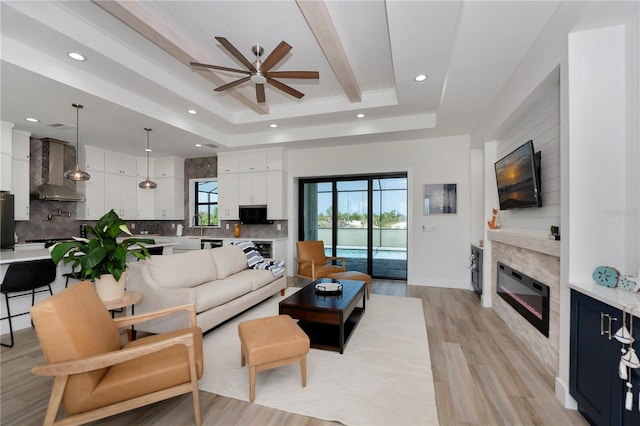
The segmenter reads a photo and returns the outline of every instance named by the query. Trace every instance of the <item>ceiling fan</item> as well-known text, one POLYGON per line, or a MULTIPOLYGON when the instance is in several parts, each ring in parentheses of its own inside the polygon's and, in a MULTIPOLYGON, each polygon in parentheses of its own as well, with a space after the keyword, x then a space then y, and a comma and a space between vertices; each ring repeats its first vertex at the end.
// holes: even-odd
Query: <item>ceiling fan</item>
POLYGON ((283 41, 274 49, 263 62, 260 58, 264 51, 262 47, 258 45, 252 46, 252 51, 256 56, 256 61, 252 63, 248 60, 224 37, 215 37, 227 50, 245 66, 249 70, 244 70, 194 62, 190 62, 191 67, 207 68, 224 71, 234 72, 249 75, 247 76, 223 85, 213 90, 220 92, 229 89, 245 82, 250 81, 255 84, 257 103, 265 103, 265 93, 264 84, 268 83, 280 90, 299 99, 303 97, 303 93, 275 79, 276 78, 315 79, 319 79, 319 72, 315 71, 268 71, 275 66, 292 48, 290 45, 283 41))

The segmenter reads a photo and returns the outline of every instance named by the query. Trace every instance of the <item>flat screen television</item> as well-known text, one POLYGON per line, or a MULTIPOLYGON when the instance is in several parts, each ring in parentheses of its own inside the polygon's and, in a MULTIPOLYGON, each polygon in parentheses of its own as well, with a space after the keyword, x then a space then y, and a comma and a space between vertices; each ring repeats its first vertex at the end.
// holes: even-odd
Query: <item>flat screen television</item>
POLYGON ((535 153, 534 148, 533 141, 530 140, 525 143, 495 163, 495 168, 497 183, 500 210, 534 207, 542 207, 541 187, 540 176, 540 152, 535 153))

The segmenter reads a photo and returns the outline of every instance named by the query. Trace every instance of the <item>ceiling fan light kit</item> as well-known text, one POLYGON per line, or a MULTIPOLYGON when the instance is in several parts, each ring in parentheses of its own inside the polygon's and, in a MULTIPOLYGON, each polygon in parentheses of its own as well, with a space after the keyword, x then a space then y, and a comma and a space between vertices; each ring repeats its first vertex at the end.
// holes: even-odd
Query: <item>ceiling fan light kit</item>
POLYGON ((190 62, 191 67, 203 68, 240 73, 249 76, 241 78, 218 87, 213 90, 220 92, 230 89, 245 82, 249 81, 255 85, 256 89, 256 98, 258 103, 264 103, 266 99, 265 95, 264 84, 268 83, 274 87, 286 93, 299 99, 303 97, 303 93, 275 79, 276 78, 311 79, 319 79, 319 72, 315 71, 269 71, 287 55, 292 47, 282 40, 263 62, 260 58, 264 52, 263 46, 257 45, 252 46, 252 51, 257 58, 253 64, 245 57, 224 37, 215 37, 218 42, 233 56, 245 66, 247 70, 237 69, 226 67, 195 62, 190 62))

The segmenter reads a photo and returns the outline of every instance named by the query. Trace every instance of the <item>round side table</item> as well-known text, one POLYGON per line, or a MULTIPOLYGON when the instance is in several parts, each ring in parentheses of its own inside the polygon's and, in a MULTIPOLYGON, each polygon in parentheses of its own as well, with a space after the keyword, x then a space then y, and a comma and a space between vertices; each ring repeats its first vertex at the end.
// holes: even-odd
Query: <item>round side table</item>
MULTIPOLYGON (((112 312, 112 318, 114 315, 114 310, 124 308, 131 305, 131 315, 135 314, 134 310, 135 304, 139 303, 142 299, 142 295, 140 292, 130 291, 125 291, 122 298, 108 301, 103 301, 103 303, 108 310, 112 312)), ((130 341, 136 339, 136 334, 135 329, 133 324, 130 330, 127 331, 128 337, 130 341)))

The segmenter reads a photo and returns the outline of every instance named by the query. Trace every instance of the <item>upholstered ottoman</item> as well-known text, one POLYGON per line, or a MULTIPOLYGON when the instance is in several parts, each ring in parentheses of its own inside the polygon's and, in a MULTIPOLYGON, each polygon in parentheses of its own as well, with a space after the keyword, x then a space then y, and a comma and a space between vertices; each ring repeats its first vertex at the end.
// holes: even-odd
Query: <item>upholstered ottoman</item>
POLYGON ((238 331, 241 344, 241 365, 244 366, 246 361, 249 367, 250 402, 254 402, 255 396, 255 377, 257 372, 293 363, 300 361, 302 387, 306 387, 306 359, 310 346, 309 338, 289 315, 280 315, 241 322, 238 326, 238 331))
POLYGON ((367 295, 367 299, 371 298, 370 297, 371 289, 371 285, 372 279, 370 275, 357 271, 347 271, 343 272, 338 272, 327 275, 330 278, 338 280, 340 279, 360 281, 364 281, 366 289, 367 295))

